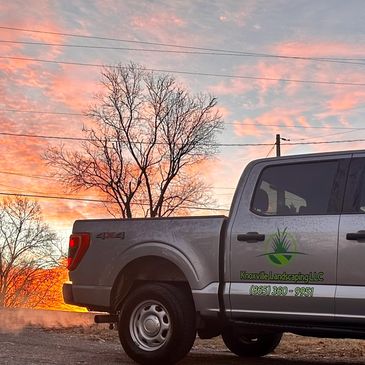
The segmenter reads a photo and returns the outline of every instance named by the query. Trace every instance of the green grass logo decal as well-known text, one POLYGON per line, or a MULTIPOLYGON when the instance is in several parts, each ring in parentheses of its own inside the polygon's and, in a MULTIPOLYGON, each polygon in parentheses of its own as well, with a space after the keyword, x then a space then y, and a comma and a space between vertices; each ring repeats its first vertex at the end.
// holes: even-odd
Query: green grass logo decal
POLYGON ((305 254, 297 251, 297 244, 295 238, 291 234, 287 232, 287 227, 282 232, 277 228, 277 232, 269 236, 269 237, 265 244, 265 249, 266 253, 258 256, 266 256, 271 264, 279 267, 287 265, 296 255, 301 254, 305 254))

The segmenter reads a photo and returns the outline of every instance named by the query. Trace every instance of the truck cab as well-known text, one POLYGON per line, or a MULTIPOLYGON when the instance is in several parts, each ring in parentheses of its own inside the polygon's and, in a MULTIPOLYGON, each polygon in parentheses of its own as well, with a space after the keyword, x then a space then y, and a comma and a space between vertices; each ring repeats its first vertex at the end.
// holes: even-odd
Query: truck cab
POLYGON ((357 285, 365 285, 360 279, 362 268, 359 264, 364 256, 361 239, 349 239, 348 234, 355 234, 365 227, 360 203, 353 193, 359 194, 363 185, 359 181, 359 163, 365 167, 365 161, 359 156, 345 153, 257 161, 251 165, 249 174, 244 176, 240 184, 241 190, 233 206, 226 238, 231 248, 226 250, 226 262, 229 266, 226 278, 228 295, 230 306, 228 312, 232 318, 269 318, 270 320, 340 322, 352 315, 354 309, 345 298, 356 294, 356 300, 352 304, 359 303, 362 290, 357 291, 357 285), (257 232, 257 237, 253 234, 249 232, 257 232))

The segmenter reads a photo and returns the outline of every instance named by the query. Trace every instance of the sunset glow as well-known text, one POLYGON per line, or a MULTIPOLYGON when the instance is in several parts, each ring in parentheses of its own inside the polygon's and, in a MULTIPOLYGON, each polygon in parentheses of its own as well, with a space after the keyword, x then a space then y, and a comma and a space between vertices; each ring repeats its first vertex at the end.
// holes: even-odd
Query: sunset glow
POLYGON ((32 276, 35 278, 31 283, 25 285, 24 282, 25 273, 21 276, 16 276, 16 281, 11 284, 8 293, 9 298, 19 298, 11 300, 10 306, 13 308, 29 308, 36 309, 59 310, 67 311, 86 312, 86 308, 65 304, 62 295, 62 286, 64 282, 68 281, 68 274, 65 261, 59 265, 61 266, 50 269, 38 269, 35 275, 32 276), (22 295, 16 295, 16 292, 21 289, 22 295))
MULTIPOLYGON (((207 92, 217 95, 219 108, 225 120, 225 129, 218 139, 221 144, 265 144, 257 146, 222 146, 214 161, 206 161, 203 175, 212 188, 216 208, 227 209, 205 212, 194 210, 193 214, 227 214, 235 186, 244 167, 251 159, 265 157, 271 151, 277 132, 294 143, 365 139, 363 115, 365 109, 364 40, 363 3, 354 1, 312 2, 264 2, 256 0, 215 2, 119 1, 79 1, 75 3, 14 0, 0 4, 0 46, 1 50, 0 67, 0 153, 0 193, 91 199, 104 199, 98 191, 76 192, 61 184, 42 157, 48 146, 64 144, 68 148, 77 148, 77 141, 13 135, 83 137, 82 129, 91 122, 83 114, 94 101, 93 96, 101 91, 99 65, 125 64, 133 60, 150 69, 194 73, 198 74, 174 74, 180 82, 194 93, 207 92)), ((103 204, 88 201, 39 198, 45 219, 63 238, 65 247, 75 219, 110 217, 103 204)), ((364 142, 332 144, 295 144, 282 146, 282 154, 291 154, 363 148, 364 142)), ((66 273, 60 269, 60 282, 66 278, 66 273)))

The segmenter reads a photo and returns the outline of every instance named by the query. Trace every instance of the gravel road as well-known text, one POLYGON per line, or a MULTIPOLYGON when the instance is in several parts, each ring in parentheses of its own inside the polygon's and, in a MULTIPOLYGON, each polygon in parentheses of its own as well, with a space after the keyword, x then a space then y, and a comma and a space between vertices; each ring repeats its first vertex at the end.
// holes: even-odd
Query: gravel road
MULTIPOLYGON (((116 330, 108 330, 105 325, 92 325, 92 317, 88 314, 67 313, 40 311, 0 312, 0 364, 7 365, 26 365, 53 364, 57 365, 74 364, 105 365, 124 364, 135 364, 124 353, 119 342, 116 330)), ((289 365, 330 364, 365 364, 365 342, 354 340, 336 340, 307 338, 291 335, 285 335, 280 345, 273 354, 259 359, 240 359, 230 353, 224 346, 220 339, 207 340, 203 341, 197 340, 191 352, 180 364, 185 365, 196 365, 200 364, 223 365, 245 364, 250 365, 289 365)))

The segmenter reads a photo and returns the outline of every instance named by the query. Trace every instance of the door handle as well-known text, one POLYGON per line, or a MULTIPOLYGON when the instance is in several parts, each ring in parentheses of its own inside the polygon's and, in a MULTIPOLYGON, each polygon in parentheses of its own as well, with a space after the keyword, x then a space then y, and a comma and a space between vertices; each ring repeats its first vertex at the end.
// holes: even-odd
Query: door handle
POLYGON ((245 234, 239 234, 237 235, 237 239, 238 241, 242 241, 250 243, 254 243, 259 241, 263 241, 265 240, 265 236, 264 234, 260 234, 257 232, 248 232, 245 234))
POLYGON ((349 240, 365 240, 365 230, 361 230, 355 233, 347 233, 346 235, 346 239, 349 240))

